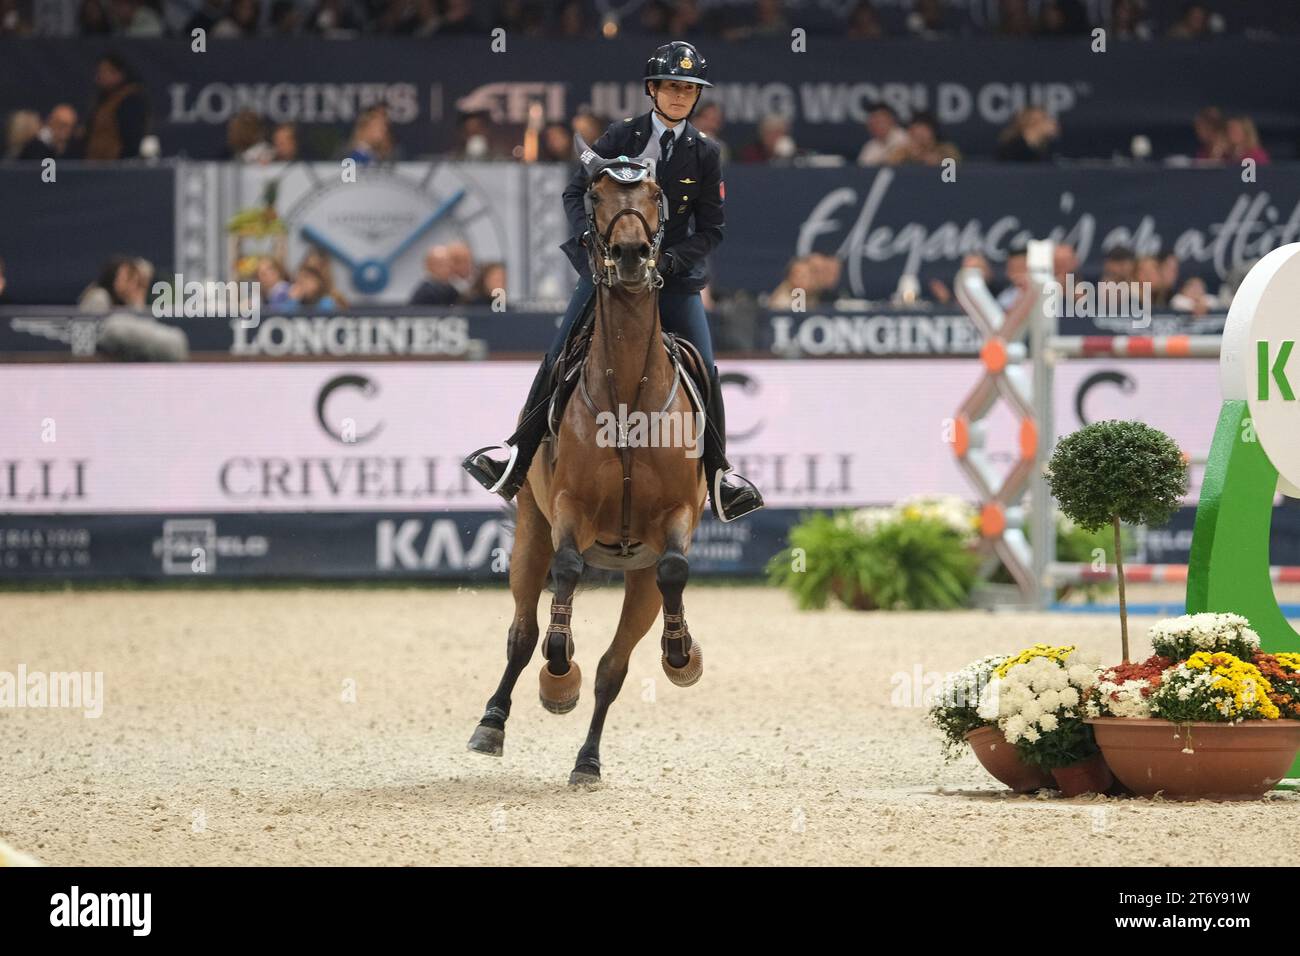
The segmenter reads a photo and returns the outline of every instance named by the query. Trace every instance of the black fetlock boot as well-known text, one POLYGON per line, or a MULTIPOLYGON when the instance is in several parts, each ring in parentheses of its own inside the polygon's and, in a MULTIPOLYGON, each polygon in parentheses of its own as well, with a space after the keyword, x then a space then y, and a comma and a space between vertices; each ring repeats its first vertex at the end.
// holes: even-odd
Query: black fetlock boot
POLYGON ((525 480, 533 457, 547 431, 548 414, 553 384, 551 380, 552 365, 548 357, 543 359, 530 390, 518 428, 505 445, 488 445, 473 452, 462 461, 462 468, 486 489, 509 501, 514 497, 525 480), (508 458, 504 462, 488 457, 487 452, 495 449, 508 449, 508 458))
POLYGON ((703 458, 713 513, 721 522, 729 522, 762 508, 764 504, 761 494, 753 484, 741 476, 732 474, 725 454, 726 444, 725 411, 717 366, 712 366, 710 372, 710 395, 706 417, 706 429, 703 458))

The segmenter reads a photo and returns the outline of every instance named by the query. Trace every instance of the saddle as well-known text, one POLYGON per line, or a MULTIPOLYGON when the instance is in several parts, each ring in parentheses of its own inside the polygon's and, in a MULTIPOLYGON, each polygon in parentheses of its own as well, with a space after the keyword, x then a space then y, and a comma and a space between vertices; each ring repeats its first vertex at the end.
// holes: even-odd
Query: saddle
MULTIPOLYGON (((594 295, 579 320, 575 322, 548 379, 546 390, 551 396, 547 420, 550 436, 557 437, 567 402, 582 379, 581 373, 594 332, 594 295)), ((706 415, 711 399, 711 377, 699 351, 690 341, 673 333, 662 332, 663 345, 675 369, 675 381, 669 396, 669 404, 675 395, 678 381, 685 383, 687 394, 695 411, 706 415)), ((598 411, 583 382, 582 397, 593 413, 597 415, 598 411)))

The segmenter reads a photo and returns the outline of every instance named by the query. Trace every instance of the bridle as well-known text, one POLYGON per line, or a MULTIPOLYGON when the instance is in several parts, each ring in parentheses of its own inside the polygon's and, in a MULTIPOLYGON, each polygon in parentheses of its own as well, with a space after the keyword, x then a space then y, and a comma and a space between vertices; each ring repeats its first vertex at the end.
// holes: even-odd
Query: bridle
POLYGON ((605 174, 622 185, 629 185, 646 180, 652 174, 652 164, 622 156, 597 170, 583 196, 588 232, 591 237, 588 254, 594 284, 612 287, 616 280, 616 264, 610 253, 610 241, 613 229, 619 219, 625 215, 633 215, 639 220, 650 243, 647 267, 649 287, 655 289, 662 288, 663 280, 656 267, 668 216, 668 203, 666 191, 661 188, 658 203, 659 220, 657 229, 652 231, 644 215, 635 208, 627 207, 615 213, 602 234, 596 224, 593 195, 596 179, 605 174))

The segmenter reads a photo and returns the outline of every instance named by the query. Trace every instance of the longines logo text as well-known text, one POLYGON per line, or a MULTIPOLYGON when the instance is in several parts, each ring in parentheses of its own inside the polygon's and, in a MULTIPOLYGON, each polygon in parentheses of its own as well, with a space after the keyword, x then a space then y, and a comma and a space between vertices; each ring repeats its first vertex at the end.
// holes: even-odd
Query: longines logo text
POLYGON ((345 316, 275 316, 263 317, 255 329, 241 322, 230 322, 233 334, 231 354, 252 356, 323 355, 347 356, 424 355, 460 356, 470 353, 475 341, 470 338, 470 320, 462 316, 419 317, 345 316))

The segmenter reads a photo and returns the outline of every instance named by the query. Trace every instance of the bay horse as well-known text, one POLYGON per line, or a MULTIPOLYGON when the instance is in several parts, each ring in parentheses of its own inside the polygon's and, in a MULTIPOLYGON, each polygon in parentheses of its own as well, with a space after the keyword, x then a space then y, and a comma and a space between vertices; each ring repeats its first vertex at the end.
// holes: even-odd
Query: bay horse
MULTIPOLYGON (((625 425, 618 426, 616 442, 608 440, 610 417, 620 410, 671 413, 659 421, 700 422, 687 392, 694 388, 665 348, 658 308, 659 275, 655 267, 667 217, 667 199, 654 177, 654 159, 601 159, 578 136, 576 142, 587 177, 588 246, 596 292, 591 340, 576 383, 583 400, 574 397, 565 407, 558 432, 544 441, 517 496, 516 528, 509 566, 509 581, 515 607, 508 633, 506 670, 469 742, 469 750, 500 757, 515 683, 534 653, 539 638, 538 602, 551 570, 556 584, 543 646, 538 692, 544 709, 559 715, 574 710, 580 695, 581 676, 571 629, 573 598, 584 564, 624 572, 624 602, 613 640, 597 666, 593 718, 568 782, 573 786, 600 782, 600 741, 607 713, 625 679, 631 653, 663 608, 662 665, 669 679, 680 687, 695 684, 703 673, 702 649, 685 623, 683 593, 689 574, 688 549, 705 505, 707 486, 701 457, 691 457, 685 441, 674 444, 634 442, 625 425)), ((703 427, 696 426, 696 443, 703 443, 703 427)))

